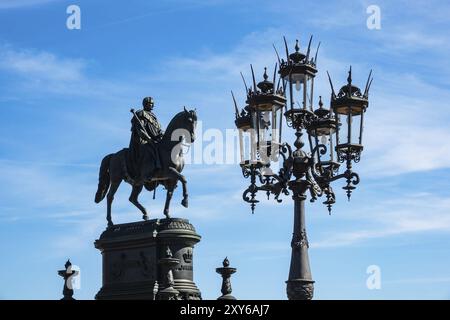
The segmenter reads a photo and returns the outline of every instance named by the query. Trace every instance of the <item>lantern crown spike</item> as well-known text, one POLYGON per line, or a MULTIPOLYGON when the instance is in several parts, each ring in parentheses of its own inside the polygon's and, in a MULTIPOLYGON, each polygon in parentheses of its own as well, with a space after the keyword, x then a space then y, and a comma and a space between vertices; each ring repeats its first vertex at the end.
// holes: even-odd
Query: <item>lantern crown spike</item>
POLYGON ((281 60, 278 52, 275 46, 275 44, 272 44, 273 47, 275 51, 277 58, 279 66, 280 64, 281 66, 281 60))
POLYGON ((310 38, 307 49, 306 58, 307 62, 309 59, 310 52, 312 40, 313 39, 313 35, 311 35, 310 38))
POLYGON ((327 70, 327 74, 330 85, 332 92, 331 97, 332 95, 332 99, 333 99, 337 96, 336 95, 334 88, 329 72, 327 70))
POLYGON ((246 130, 250 128, 251 126, 251 118, 249 113, 248 106, 247 106, 240 111, 233 92, 231 89, 231 94, 233 99, 235 114, 235 123, 238 129, 246 130))
MULTIPOLYGON (((279 77, 278 80, 276 88, 277 93, 278 92, 280 92, 280 83, 282 79, 283 78, 279 77)), ((284 87, 283 90, 282 89, 281 93, 284 94, 284 87)))
POLYGON ((247 95, 249 91, 247 84, 243 75, 241 71, 240 74, 244 84, 246 92, 247 95))
POLYGON ((365 86, 365 90, 364 91, 363 96, 367 98, 369 93, 371 82, 372 84, 373 76, 371 79, 372 73, 372 69, 371 69, 365 86))
POLYGON ((237 119, 239 116, 239 111, 236 99, 235 98, 233 91, 231 89, 231 94, 233 99, 235 110, 235 118, 237 119))
POLYGON ((289 51, 286 38, 287 37, 283 36, 285 48, 287 63, 289 60, 289 51))
POLYGON ((319 42, 316 50, 315 56, 313 61, 314 65, 317 65, 317 59, 319 50, 321 43, 322 42, 319 42))
MULTIPOLYGON (((273 80, 272 82, 274 86, 275 86, 276 80, 276 76, 278 64, 276 62, 275 65, 273 75, 273 80)), ((275 91, 275 87, 274 88, 275 91)))
POLYGON ((373 79, 374 78, 372 78, 369 83, 367 91, 366 97, 367 99, 368 95, 373 79))
POLYGON ((258 90, 255 88, 257 88, 255 76, 254 71, 252 64, 250 64, 251 71, 252 75, 253 85, 253 91, 254 91, 258 90))

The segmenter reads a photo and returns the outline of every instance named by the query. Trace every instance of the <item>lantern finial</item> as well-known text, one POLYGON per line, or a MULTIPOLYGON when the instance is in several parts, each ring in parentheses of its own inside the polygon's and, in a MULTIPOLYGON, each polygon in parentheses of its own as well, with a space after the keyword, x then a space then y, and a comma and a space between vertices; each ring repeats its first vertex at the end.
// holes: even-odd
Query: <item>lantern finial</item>
POLYGON ((352 80, 352 70, 350 65, 350 69, 349 69, 347 81, 349 86, 351 86, 352 80))

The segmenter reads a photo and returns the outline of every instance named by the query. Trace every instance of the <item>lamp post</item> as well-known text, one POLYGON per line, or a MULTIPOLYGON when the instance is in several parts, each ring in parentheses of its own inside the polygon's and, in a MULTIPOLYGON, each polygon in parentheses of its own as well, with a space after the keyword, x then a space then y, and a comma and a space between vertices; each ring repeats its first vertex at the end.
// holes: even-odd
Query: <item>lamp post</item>
POLYGON ((280 196, 292 194, 294 202, 294 222, 291 246, 292 250, 289 277, 286 282, 288 300, 312 300, 314 288, 308 256, 308 242, 305 221, 305 203, 308 191, 312 202, 322 195, 326 198, 324 202, 330 213, 336 197, 330 183, 339 179, 345 179, 346 185, 342 188, 346 191, 349 201, 352 192, 359 181, 359 176, 352 168, 352 163, 359 161, 363 149, 362 140, 364 114, 368 106, 368 94, 372 80, 370 72, 364 92, 352 84, 351 68, 345 85, 336 93, 328 73, 331 90, 330 109, 325 108, 320 96, 317 109, 314 105, 314 79, 317 72, 317 55, 320 43, 313 58, 310 57, 312 36, 305 55, 301 51, 297 40, 294 53, 289 53, 287 42, 284 37, 286 60, 280 58, 276 49, 278 62, 275 66, 272 82, 268 80, 267 70, 264 71, 263 81, 256 83, 253 67, 251 66, 252 86, 248 87, 243 76, 247 97, 245 106, 241 111, 232 92, 235 110, 235 123, 239 131, 240 163, 244 178, 250 178, 250 184, 243 194, 243 201, 250 203, 252 214, 258 201, 256 197, 258 192, 263 191, 269 198, 272 194, 277 202, 281 202, 280 196), (288 127, 295 129, 294 150, 288 143, 282 143, 283 114, 288 127), (281 167, 278 173, 274 173, 270 166, 280 160, 281 167), (302 139, 306 131, 309 150, 304 150, 305 144, 302 139), (343 162, 347 168, 340 174, 339 170, 343 162), (278 72, 279 77, 277 82, 276 76, 278 72))

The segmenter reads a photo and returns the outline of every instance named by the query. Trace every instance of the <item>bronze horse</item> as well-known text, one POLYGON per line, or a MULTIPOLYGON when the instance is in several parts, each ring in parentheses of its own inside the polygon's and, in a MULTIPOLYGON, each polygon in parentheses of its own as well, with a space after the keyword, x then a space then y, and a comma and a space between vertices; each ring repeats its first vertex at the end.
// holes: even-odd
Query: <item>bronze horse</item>
POLYGON ((98 189, 95 196, 95 202, 98 203, 107 196, 107 215, 108 227, 113 226, 111 215, 111 208, 115 193, 123 180, 132 185, 132 190, 129 199, 143 214, 143 219, 147 221, 148 217, 146 209, 139 203, 138 197, 144 187, 149 191, 155 190, 158 185, 163 185, 167 191, 164 211, 164 215, 169 218, 169 207, 173 192, 179 180, 181 182, 183 191, 183 198, 181 203, 184 207, 188 207, 188 195, 186 185, 186 179, 181 173, 184 167, 183 148, 183 140, 187 143, 193 143, 195 139, 195 131, 197 120, 197 116, 194 110, 187 111, 185 107, 184 110, 176 115, 170 122, 160 142, 156 144, 160 158, 161 168, 157 169, 155 166, 154 152, 150 149, 152 147, 147 144, 140 145, 141 151, 144 159, 141 170, 143 179, 133 180, 131 183, 127 177, 126 169, 123 165, 127 163, 129 149, 125 148, 116 153, 109 154, 103 158, 100 167, 98 189))

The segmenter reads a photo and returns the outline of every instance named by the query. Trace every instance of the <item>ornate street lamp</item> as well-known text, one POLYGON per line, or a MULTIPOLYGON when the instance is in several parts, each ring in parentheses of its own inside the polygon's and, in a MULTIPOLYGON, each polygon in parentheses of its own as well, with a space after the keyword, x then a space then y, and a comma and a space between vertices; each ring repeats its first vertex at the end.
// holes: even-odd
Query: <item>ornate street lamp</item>
POLYGON ((363 149, 362 140, 364 114, 368 106, 368 97, 369 91, 372 81, 371 75, 372 71, 370 72, 363 94, 360 89, 352 84, 352 71, 350 66, 347 80, 347 84, 342 87, 336 96, 331 79, 328 73, 328 77, 332 91, 331 96, 331 107, 335 118, 339 124, 336 129, 336 149, 338 160, 340 163, 346 162, 347 172, 347 184, 344 188, 349 199, 352 191, 355 187, 351 185, 351 177, 350 173, 352 168, 352 160, 356 163, 360 161, 360 156, 363 149), (342 126, 340 119, 345 118, 344 124, 342 126))
MULTIPOLYGON (((239 138, 241 158, 240 164, 245 177, 251 177, 251 185, 248 190, 244 193, 244 200, 251 203, 252 212, 254 211, 255 205, 259 202, 256 198, 256 179, 258 178, 263 185, 270 185, 273 176, 273 172, 270 168, 270 161, 277 161, 280 153, 281 141, 281 135, 283 116, 283 110, 286 103, 285 92, 280 86, 280 80, 276 87, 275 85, 277 70, 277 65, 275 65, 273 76, 273 81, 269 81, 266 67, 263 76, 263 81, 256 83, 254 71, 252 65, 251 67, 253 86, 249 88, 246 83, 244 77, 242 77, 245 85, 247 96, 245 108, 240 112, 233 93, 232 92, 235 108, 235 123, 239 131, 239 138)), ((266 190, 269 194, 270 190, 266 190)))
POLYGON ((359 182, 358 174, 352 171, 352 162, 359 162, 362 150, 363 116, 368 106, 368 95, 372 79, 370 73, 363 93, 352 84, 351 69, 345 86, 336 94, 330 76, 331 94, 330 109, 325 108, 319 96, 318 108, 314 108, 314 78, 317 72, 317 55, 320 44, 317 48, 314 58, 310 58, 311 36, 305 55, 300 50, 299 41, 295 45, 295 51, 290 53, 285 39, 286 60, 280 58, 276 49, 280 76, 276 87, 276 64, 272 83, 268 80, 267 69, 264 73, 264 80, 256 84, 253 68, 251 66, 253 85, 249 89, 243 77, 247 95, 246 105, 241 112, 233 95, 235 107, 236 125, 239 130, 241 158, 241 166, 244 177, 250 178, 250 184, 243 194, 243 200, 251 204, 252 214, 257 203, 256 194, 260 191, 265 192, 268 198, 273 194, 276 201, 281 202, 280 195, 292 193, 294 204, 294 229, 291 244, 292 251, 289 278, 287 282, 287 295, 290 300, 301 299, 312 299, 314 287, 310 269, 305 219, 305 201, 308 190, 313 203, 320 196, 326 196, 324 203, 330 212, 336 197, 330 183, 343 177, 347 183, 343 188, 346 192, 349 199, 353 190, 359 182), (289 126, 295 130, 294 150, 289 144, 281 142, 282 124, 283 113, 289 126), (271 171, 271 164, 279 160, 282 162, 278 174, 271 171), (309 152, 303 149, 305 145, 302 139, 304 131, 308 134, 309 152), (346 170, 339 174, 340 164, 346 162, 346 170))

